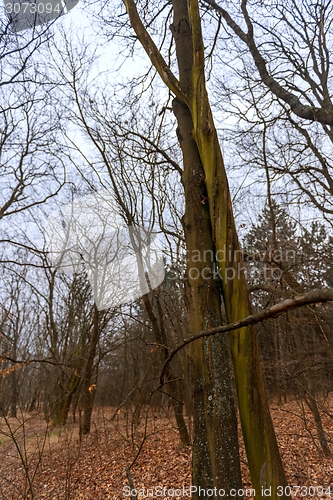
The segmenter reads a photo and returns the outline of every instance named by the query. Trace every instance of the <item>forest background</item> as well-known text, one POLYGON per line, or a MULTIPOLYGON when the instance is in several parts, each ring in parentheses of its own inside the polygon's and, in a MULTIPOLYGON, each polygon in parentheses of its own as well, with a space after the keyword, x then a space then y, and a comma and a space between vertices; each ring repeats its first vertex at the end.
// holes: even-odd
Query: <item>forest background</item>
POLYGON ((251 481, 260 499, 265 488, 273 488, 272 498, 290 497, 269 408, 270 401, 282 405, 292 400, 309 410, 314 426, 313 440, 320 453, 331 458, 330 439, 321 419, 329 415, 332 383, 332 199, 333 183, 331 153, 333 115, 331 75, 332 2, 245 1, 239 3, 186 0, 155 2, 125 0, 82 4, 61 20, 15 34, 3 8, 1 15, 0 51, 1 71, 0 143, 2 188, 0 198, 1 238, 0 344, 1 348, 1 412, 4 426, 19 453, 27 477, 23 495, 33 495, 32 481, 10 419, 24 422, 32 415, 42 415, 48 425, 60 428, 76 415, 80 439, 91 431, 93 408, 112 407, 111 421, 124 413, 130 423, 134 448, 141 451, 133 436, 142 423, 170 407, 183 446, 192 446, 192 483, 203 489, 223 488, 240 492, 243 485, 237 428, 241 429, 251 481), (149 292, 129 301, 134 275, 142 266, 149 292), (112 253, 130 226, 128 245, 137 252, 130 262, 112 253), (160 259, 136 260, 141 245, 148 250, 156 236, 160 243, 160 259), (115 281, 91 268, 93 262, 105 268, 106 258, 115 281), (55 266, 54 248, 59 249, 59 234, 63 247, 55 266), (158 272, 162 261, 165 275, 162 283, 158 272), (102 192, 103 204, 95 202, 102 192))

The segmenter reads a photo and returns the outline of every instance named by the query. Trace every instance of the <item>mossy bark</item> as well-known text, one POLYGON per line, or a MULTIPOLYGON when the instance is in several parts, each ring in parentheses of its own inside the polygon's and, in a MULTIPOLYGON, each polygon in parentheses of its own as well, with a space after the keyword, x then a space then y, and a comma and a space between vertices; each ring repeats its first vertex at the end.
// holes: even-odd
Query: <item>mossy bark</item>
MULTIPOLYGON (((188 0, 189 23, 192 29, 193 56, 192 63, 192 78, 188 101, 193 123, 192 135, 197 145, 205 174, 205 181, 209 206, 213 244, 215 248, 220 276, 226 314, 229 323, 242 319, 251 313, 240 249, 233 214, 229 187, 220 147, 210 107, 205 83, 204 66, 204 50, 198 4, 198 0, 188 0)), ((287 485, 271 418, 261 370, 255 329, 251 326, 234 332, 230 335, 230 339, 238 398, 240 416, 252 482, 257 498, 262 498, 262 488, 272 487, 271 499, 277 498, 277 486, 287 485)))

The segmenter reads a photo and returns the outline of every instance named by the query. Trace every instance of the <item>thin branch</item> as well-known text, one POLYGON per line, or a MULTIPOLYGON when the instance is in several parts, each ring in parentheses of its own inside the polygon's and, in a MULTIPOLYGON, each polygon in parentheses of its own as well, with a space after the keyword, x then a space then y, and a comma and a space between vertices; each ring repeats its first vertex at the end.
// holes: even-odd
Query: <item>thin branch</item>
POLYGON ((175 94, 177 98, 186 103, 187 101, 187 97, 182 89, 178 80, 172 72, 152 39, 143 24, 138 12, 134 0, 123 0, 133 28, 137 36, 143 47, 160 76, 171 92, 175 94))
POLYGON ((26 360, 22 360, 14 359, 8 356, 0 356, 0 363, 4 361, 8 361, 17 365, 29 365, 33 363, 43 363, 50 364, 56 366, 62 366, 71 367, 75 368, 75 365, 73 365, 56 361, 51 361, 50 359, 46 358, 26 360))

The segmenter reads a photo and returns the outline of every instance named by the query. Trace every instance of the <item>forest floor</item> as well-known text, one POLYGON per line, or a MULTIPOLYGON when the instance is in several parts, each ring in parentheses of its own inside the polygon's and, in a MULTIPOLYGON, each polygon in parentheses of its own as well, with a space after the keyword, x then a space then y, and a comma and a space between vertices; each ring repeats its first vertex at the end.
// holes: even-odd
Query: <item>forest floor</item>
MULTIPOLYGON (((78 423, 69 422, 63 429, 48 428, 41 414, 20 414, 17 419, 9 418, 7 422, 0 420, 0 499, 13 500, 29 499, 68 500, 114 500, 131 499, 129 481, 125 470, 134 462, 130 470, 138 499, 151 498, 174 500, 190 498, 191 472, 191 449, 181 445, 172 419, 155 413, 146 420, 146 414, 142 411, 140 424, 135 430, 132 424, 133 419, 121 412, 111 421, 113 408, 97 408, 93 413, 91 434, 79 438, 78 423)), ((308 411, 296 402, 290 402, 281 406, 273 405, 271 409, 278 440, 285 468, 292 491, 292 498, 333 499, 333 458, 324 458, 318 447, 313 420, 308 411)), ((253 499, 244 449, 241 442, 241 453, 244 493, 244 500, 253 499)), ((333 437, 332 412, 329 408, 330 414, 322 414, 324 428, 333 451, 333 437)), ((270 498, 269 491, 266 496, 270 498)))

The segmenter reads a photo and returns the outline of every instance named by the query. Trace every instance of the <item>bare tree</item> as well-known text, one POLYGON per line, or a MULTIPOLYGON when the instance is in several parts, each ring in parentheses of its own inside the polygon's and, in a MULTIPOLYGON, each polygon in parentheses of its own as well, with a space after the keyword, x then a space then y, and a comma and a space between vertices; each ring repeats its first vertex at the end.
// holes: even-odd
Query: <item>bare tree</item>
POLYGON ((216 22, 222 22, 228 33, 228 43, 221 38, 221 44, 217 41, 217 50, 227 46, 231 54, 228 59, 237 59, 233 72, 229 65, 228 76, 237 90, 237 97, 226 78, 217 76, 215 92, 221 98, 222 108, 241 119, 239 131, 233 130, 235 143, 244 145, 243 158, 258 166, 263 164, 263 144, 266 151, 265 161, 276 181, 277 191, 284 190, 278 180, 288 181, 291 201, 297 196, 318 210, 331 223, 333 186, 331 157, 332 139, 331 60, 331 20, 332 2, 320 2, 316 4, 294 0, 272 4, 243 1, 238 5, 224 7, 214 0, 203 0, 203 4, 216 14, 216 22))

